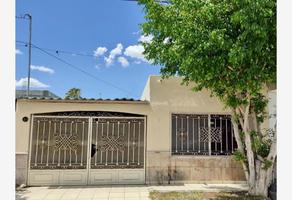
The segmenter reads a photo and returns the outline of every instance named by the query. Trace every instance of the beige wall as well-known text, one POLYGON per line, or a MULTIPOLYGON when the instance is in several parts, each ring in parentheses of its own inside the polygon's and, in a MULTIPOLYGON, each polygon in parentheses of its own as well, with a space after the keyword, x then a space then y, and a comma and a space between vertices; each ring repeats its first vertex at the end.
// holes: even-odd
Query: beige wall
POLYGON ((218 99, 210 97, 210 93, 206 90, 199 92, 194 92, 191 90, 191 86, 188 87, 180 85, 182 79, 178 78, 172 78, 163 80, 158 76, 151 76, 149 85, 150 89, 150 111, 148 119, 148 124, 147 151, 170 151, 171 121, 171 113, 194 113, 203 114, 208 113, 212 114, 217 113, 226 114, 230 113, 229 110, 225 110, 223 105, 218 99))
POLYGON ((245 176, 241 164, 233 160, 231 156, 172 156, 166 152, 148 152, 147 166, 146 171, 146 182, 149 184, 167 184, 190 183, 241 183, 245 181, 245 176))
POLYGON ((27 122, 23 122, 22 118, 26 116, 31 119, 31 114, 51 112, 72 111, 103 111, 122 112, 138 114, 144 115, 148 115, 149 111, 149 106, 147 102, 122 102, 116 103, 118 102, 114 102, 82 101, 78 102, 74 101, 67 101, 67 103, 59 103, 63 101, 59 101, 29 100, 18 100, 17 104, 16 113, 16 153, 21 153, 28 152, 30 123, 30 120, 27 122))
POLYGON ((150 79, 149 77, 146 83, 140 99, 143 101, 149 101, 150 103, 150 79))
POLYGON ((244 174, 241 165, 233 160, 231 156, 171 156, 171 113, 178 113, 207 114, 230 114, 230 110, 224 109, 224 105, 215 97, 210 98, 210 92, 203 90, 199 92, 194 92, 191 90, 192 86, 181 85, 181 78, 172 78, 163 80, 158 76, 150 76, 142 97, 145 99, 150 99, 150 110, 148 118, 147 135, 146 183, 151 184, 167 184, 170 178, 170 184, 181 183, 200 183, 211 182, 216 183, 245 181, 244 174))
POLYGON ((22 119, 25 115, 31 119, 31 115, 37 113, 68 111, 107 111, 131 113, 145 115, 147 116, 146 165, 146 183, 159 183, 159 175, 163 179, 162 183, 167 183, 168 175, 170 169, 172 176, 178 181, 186 182, 211 181, 221 182, 222 180, 229 181, 235 181, 244 180, 242 170, 240 165, 233 164, 232 158, 227 156, 223 159, 218 157, 200 156, 171 156, 171 113, 191 113, 204 114, 208 113, 227 114, 230 112, 224 109, 224 105, 215 98, 211 98, 209 92, 205 90, 198 92, 191 91, 191 87, 180 86, 181 79, 174 78, 163 80, 158 76, 150 76, 141 98, 143 100, 150 100, 150 102, 116 102, 94 101, 66 101, 67 103, 63 101, 27 100, 18 100, 16 112, 16 154, 28 152, 29 140, 29 131, 30 121, 24 123, 22 119), (213 172, 213 167, 217 172, 213 172), (192 172, 192 176, 188 175, 192 172))

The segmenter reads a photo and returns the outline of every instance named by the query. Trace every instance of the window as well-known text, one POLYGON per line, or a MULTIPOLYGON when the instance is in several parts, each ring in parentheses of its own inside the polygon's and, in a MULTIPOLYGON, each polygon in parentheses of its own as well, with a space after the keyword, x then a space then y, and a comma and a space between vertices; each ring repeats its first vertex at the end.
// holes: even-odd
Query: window
POLYGON ((208 115, 186 114, 172 114, 172 155, 228 155, 232 154, 237 147, 237 145, 233 134, 233 130, 231 122, 231 115, 208 115))

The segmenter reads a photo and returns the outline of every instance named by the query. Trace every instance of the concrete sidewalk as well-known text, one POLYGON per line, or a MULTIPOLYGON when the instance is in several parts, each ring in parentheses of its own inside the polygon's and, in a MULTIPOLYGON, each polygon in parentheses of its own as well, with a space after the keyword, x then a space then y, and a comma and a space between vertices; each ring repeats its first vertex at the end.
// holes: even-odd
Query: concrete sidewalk
POLYGON ((154 191, 198 191, 212 192, 229 191, 244 191, 248 189, 247 185, 243 184, 185 184, 177 186, 176 185, 156 186, 138 185, 130 186, 132 185, 104 186, 70 186, 48 187, 33 187, 23 188, 22 191, 16 191, 16 200, 148 200, 149 192, 154 191))

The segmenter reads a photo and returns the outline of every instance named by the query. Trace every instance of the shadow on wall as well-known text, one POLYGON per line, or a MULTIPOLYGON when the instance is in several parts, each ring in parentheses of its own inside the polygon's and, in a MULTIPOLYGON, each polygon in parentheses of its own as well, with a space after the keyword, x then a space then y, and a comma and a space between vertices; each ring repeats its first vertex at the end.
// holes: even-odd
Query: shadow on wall
POLYGON ((170 184, 175 185, 184 185, 181 183, 175 183, 176 180, 181 180, 185 179, 185 175, 183 173, 179 173, 176 169, 172 169, 169 165, 166 173, 166 170, 156 170, 156 180, 158 185, 170 184))

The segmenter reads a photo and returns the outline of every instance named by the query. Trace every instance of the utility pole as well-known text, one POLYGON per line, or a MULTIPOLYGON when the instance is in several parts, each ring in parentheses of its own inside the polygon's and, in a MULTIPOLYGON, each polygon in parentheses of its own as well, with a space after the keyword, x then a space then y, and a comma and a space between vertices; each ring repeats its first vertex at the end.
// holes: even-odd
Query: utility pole
POLYGON ((25 13, 24 18, 27 17, 28 17, 29 21, 29 41, 28 45, 29 49, 28 66, 28 75, 27 90, 27 97, 29 97, 30 93, 30 82, 31 66, 31 44, 32 28, 32 16, 30 14, 26 14, 25 13))

